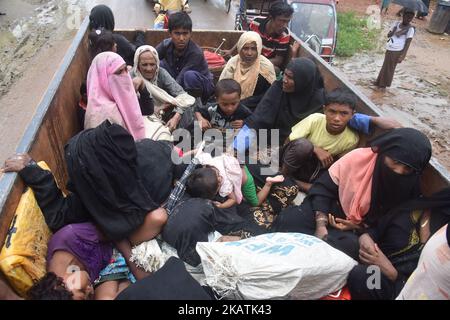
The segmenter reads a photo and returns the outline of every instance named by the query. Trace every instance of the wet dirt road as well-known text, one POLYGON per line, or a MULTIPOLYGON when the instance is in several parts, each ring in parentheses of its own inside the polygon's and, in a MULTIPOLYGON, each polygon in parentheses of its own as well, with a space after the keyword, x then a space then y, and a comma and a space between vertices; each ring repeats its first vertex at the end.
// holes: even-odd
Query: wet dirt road
MULTIPOLYGON (((85 0, 1 0, 0 5, 0 12, 6 12, 6 16, 0 16, 0 159, 1 165, 6 158, 14 152, 54 74, 68 49, 76 31, 68 29, 67 25, 71 23, 74 10, 69 9, 69 4, 75 5, 75 8, 79 9, 81 22, 93 6, 100 3, 110 6, 115 14, 116 29, 151 28, 155 17, 150 1, 144 0, 109 0, 105 1, 85 0)), ((190 0, 194 28, 213 29, 233 29, 236 3, 232 3, 232 10, 227 15, 222 0, 190 0)))
MULTIPOLYGON (((85 0, 86 9, 90 10, 95 4, 106 4, 112 9, 115 14, 116 24, 116 28, 151 28, 155 16, 152 10, 153 6, 152 1, 148 0, 85 0)), ((190 0, 189 2, 192 12, 190 15, 193 21, 193 27, 196 29, 215 29, 220 30, 233 29, 234 25, 234 21, 235 3, 232 4, 232 9, 229 14, 225 13, 224 0, 190 0)))
POLYGON ((433 144, 433 155, 450 172, 450 66, 448 62, 450 58, 450 35, 432 35, 425 30, 427 23, 416 19, 413 23, 416 27, 416 34, 404 62, 398 63, 392 86, 384 92, 379 91, 371 84, 377 77, 384 60, 386 34, 392 22, 399 18, 393 17, 384 17, 384 29, 381 31, 378 49, 367 53, 358 54, 350 58, 337 58, 335 67, 344 73, 350 81, 358 86, 366 96, 375 103, 385 115, 396 119, 403 125, 419 129, 427 135, 433 144))

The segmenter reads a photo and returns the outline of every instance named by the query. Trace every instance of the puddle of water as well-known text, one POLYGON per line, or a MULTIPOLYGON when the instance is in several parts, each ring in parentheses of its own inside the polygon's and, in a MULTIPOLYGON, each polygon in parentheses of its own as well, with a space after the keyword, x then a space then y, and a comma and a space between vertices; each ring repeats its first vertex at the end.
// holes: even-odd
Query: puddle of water
POLYGON ((16 39, 12 32, 8 30, 3 30, 1 31, 0 32, 0 50, 2 51, 7 50, 8 47, 14 43, 15 43, 16 39))
MULTIPOLYGON (((411 55, 402 63, 398 64, 392 85, 384 92, 379 91, 371 84, 377 77, 383 63, 384 52, 373 52, 369 53, 358 54, 350 58, 337 58, 335 67, 346 75, 349 80, 360 88, 380 109, 384 114, 397 120, 405 126, 414 127, 422 131, 429 137, 433 144, 434 154, 449 171, 450 169, 449 143, 450 139, 450 79, 445 71, 437 72, 427 66, 417 62, 418 53, 414 52, 417 56, 411 55)), ((438 48, 430 47, 429 51, 430 59, 432 54, 440 54, 438 48)))

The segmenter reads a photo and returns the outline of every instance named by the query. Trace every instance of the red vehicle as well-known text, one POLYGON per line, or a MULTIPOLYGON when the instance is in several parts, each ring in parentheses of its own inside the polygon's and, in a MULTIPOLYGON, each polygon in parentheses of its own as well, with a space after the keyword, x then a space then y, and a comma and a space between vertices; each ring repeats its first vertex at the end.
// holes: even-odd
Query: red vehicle
MULTIPOLYGON (((298 37, 303 41, 326 61, 331 63, 335 55, 336 42, 337 36, 337 23, 336 0, 285 0, 294 10, 294 12, 289 27, 292 33, 298 37)), ((257 16, 268 16, 268 11, 271 4, 278 0, 240 0, 240 6, 235 21, 235 30, 248 30, 250 22, 257 16)))
POLYGON ((335 55, 337 35, 337 25, 336 0, 287 0, 294 10, 290 25, 290 30, 326 61, 331 63, 335 55))

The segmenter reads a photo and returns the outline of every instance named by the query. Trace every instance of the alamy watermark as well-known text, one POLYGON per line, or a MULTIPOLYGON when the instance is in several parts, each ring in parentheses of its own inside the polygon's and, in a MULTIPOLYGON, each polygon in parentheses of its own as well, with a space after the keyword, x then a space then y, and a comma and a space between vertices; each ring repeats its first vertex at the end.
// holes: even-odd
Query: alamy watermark
POLYGON ((197 149, 202 142, 205 142, 204 152, 210 153, 214 156, 219 156, 223 154, 227 154, 236 157, 241 164, 261 164, 261 175, 269 175, 279 170, 280 145, 278 129, 267 130, 263 129, 256 130, 247 128, 243 131, 236 133, 235 129, 209 129, 203 132, 196 121, 193 132, 185 129, 177 129, 172 132, 176 147, 187 155, 180 158, 176 151, 172 152, 172 162, 176 164, 186 164, 190 163, 195 155, 197 149))

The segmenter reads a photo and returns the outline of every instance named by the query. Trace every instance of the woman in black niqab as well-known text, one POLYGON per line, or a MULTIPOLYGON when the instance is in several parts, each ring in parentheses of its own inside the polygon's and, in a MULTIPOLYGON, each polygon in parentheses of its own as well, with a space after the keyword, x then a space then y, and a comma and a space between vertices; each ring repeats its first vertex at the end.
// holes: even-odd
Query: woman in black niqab
POLYGON ((245 124, 251 128, 258 129, 280 129, 280 141, 283 142, 289 135, 293 126, 305 118, 313 113, 320 112, 323 106, 325 99, 324 82, 317 67, 312 60, 305 58, 296 58, 291 60, 286 69, 292 72, 295 85, 295 91, 291 93, 283 92, 283 84, 284 78, 274 82, 258 105, 253 114, 245 120, 245 124))
MULTIPOLYGON (((117 45, 117 52, 125 61, 127 65, 133 66, 134 62, 134 55, 137 47, 141 46, 145 44, 145 34, 141 31, 136 31, 136 38, 133 44, 122 35, 117 33, 113 33, 114 39, 117 45)), ((89 24, 89 28, 92 32, 92 30, 104 29, 114 32, 115 22, 114 16, 112 10, 108 6, 104 5, 96 5, 91 11, 89 17, 90 22, 89 24)))
POLYGON ((79 196, 88 213, 104 233, 108 239, 117 241, 127 238, 145 222, 148 214, 160 206, 151 198, 144 185, 138 170, 136 146, 132 136, 123 127, 105 121, 98 127, 80 132, 69 141, 65 148, 66 161, 70 181, 69 188, 79 196))
POLYGON ((112 32, 114 31, 115 23, 114 16, 112 10, 108 6, 104 5, 97 5, 91 10, 89 18, 90 22, 89 27, 90 30, 95 29, 99 29, 103 28, 112 32))

